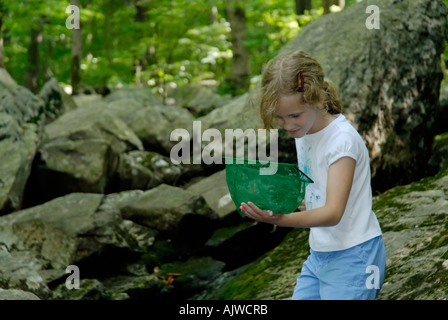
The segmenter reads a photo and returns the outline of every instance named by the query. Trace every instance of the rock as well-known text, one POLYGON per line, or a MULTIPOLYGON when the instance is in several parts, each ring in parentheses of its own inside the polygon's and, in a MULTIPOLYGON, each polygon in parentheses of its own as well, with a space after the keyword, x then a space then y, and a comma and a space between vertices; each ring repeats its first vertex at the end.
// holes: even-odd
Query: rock
POLYGON ((136 196, 131 191, 126 193, 106 196, 99 194, 75 193, 55 199, 39 206, 15 212, 0 218, 0 242, 3 249, 0 253, 0 287, 16 288, 32 292, 42 298, 52 298, 48 285, 62 277, 66 277, 65 270, 68 265, 78 265, 83 275, 96 274, 107 274, 108 269, 116 270, 130 259, 135 258, 135 253, 146 251, 152 246, 156 232, 143 226, 137 225, 131 221, 122 219, 119 208, 136 196), (122 257, 120 261, 110 261, 118 256, 122 257))
POLYGON ((236 212, 236 208, 234 203, 231 197, 227 186, 226 179, 226 174, 225 170, 222 170, 189 186, 186 190, 191 192, 197 195, 201 195, 205 200, 208 206, 217 213, 220 218, 222 218, 231 213, 236 212))
POLYGON ((185 109, 174 105, 164 105, 161 97, 150 92, 145 89, 132 89, 128 88, 115 91, 108 96, 103 100, 108 104, 107 106, 111 113, 120 118, 131 128, 142 142, 146 150, 158 152, 164 155, 169 155, 171 149, 177 142, 170 141, 170 135, 173 130, 179 128, 191 131, 193 118, 193 115, 185 109))
POLYGON ((206 243, 210 249, 210 256, 226 263, 225 270, 232 270, 253 261, 268 251, 279 245, 290 230, 290 228, 278 228, 268 224, 258 223, 251 221, 247 222, 248 218, 235 225, 218 229, 214 233, 206 243))
POLYGON ((149 275, 144 273, 143 275, 127 276, 116 276, 106 280, 104 282, 108 295, 108 299, 115 300, 123 300, 125 299, 138 300, 159 299, 171 293, 173 288, 153 274, 149 275))
POLYGON ((137 189, 146 190, 157 186, 163 183, 171 185, 176 184, 179 180, 181 176, 187 172, 186 168, 172 163, 169 157, 163 156, 155 152, 134 150, 123 154, 120 157, 120 161, 116 173, 116 182, 114 184, 118 190, 128 190, 137 189))
MULTIPOLYGON (((269 132, 258 131, 264 128, 261 119, 258 108, 252 101, 251 96, 253 93, 251 92, 235 98, 225 105, 212 111, 208 114, 196 120, 201 122, 201 127, 202 131, 209 129, 216 129, 221 133, 222 149, 222 155, 233 157, 241 157, 236 151, 243 145, 244 153, 244 157, 248 158, 248 148, 255 152, 255 147, 261 145, 266 147, 266 153, 270 154, 269 132), (256 141, 255 145, 248 142, 248 138, 245 138, 244 133, 255 133, 256 141), (226 138, 226 130, 230 128, 229 134, 233 135, 234 139, 226 138)), ((203 150, 209 142, 203 142, 201 146, 203 150)), ((261 158, 256 154, 257 159, 261 158)), ((294 142, 290 139, 292 143, 294 142)))
POLYGON ((432 154, 427 166, 427 170, 430 175, 433 175, 442 169, 448 166, 448 133, 446 133, 435 136, 434 141, 432 154))
MULTIPOLYGON (((14 245, 10 245, 10 249, 4 243, 0 243, 0 288, 14 289, 33 293, 40 298, 45 299, 51 297, 51 293, 44 279, 38 271, 48 267, 48 262, 40 259, 37 253, 30 250, 16 250, 14 245)), ((1 238, 0 242, 3 242, 4 236, 0 230, 1 238)))
POLYGON ((207 87, 196 84, 187 84, 173 89, 169 88, 167 94, 173 104, 180 106, 187 109, 196 117, 203 116, 220 107, 230 102, 232 96, 228 95, 219 95, 213 92, 213 90, 207 87))
POLYGON ((110 179, 117 169, 120 157, 126 151, 143 149, 141 142, 124 122, 110 114, 106 108, 100 106, 88 108, 79 108, 66 113, 45 127, 45 131, 47 136, 39 150, 32 175, 30 179, 27 195, 28 207, 73 192, 88 192, 103 193, 107 191, 110 179))
MULTIPOLYGON (((0 78, 0 95, 1 111, 10 115, 17 121, 19 125, 30 124, 38 125, 40 130, 45 120, 43 101, 38 97, 37 97, 30 91, 24 87, 13 84, 10 80, 6 79, 4 83, 0 78)), ((6 71, 4 71, 4 75, 6 76, 6 71)))
POLYGON ((448 171, 446 167, 433 178, 427 178, 409 185, 392 189, 375 199, 374 209, 380 219, 384 235, 387 257, 387 266, 385 282, 378 299, 394 299, 431 300, 446 299, 448 295, 448 284, 447 271, 443 264, 447 258, 448 246, 448 171))
MULTIPOLYGON (((0 241, 4 243, 9 247, 13 246, 18 250, 28 250, 32 249, 41 255, 43 259, 50 261, 53 268, 63 268, 80 260, 83 256, 87 256, 98 249, 98 244, 92 245, 88 238, 82 239, 76 238, 80 235, 95 229, 95 214, 104 195, 75 193, 51 201, 39 206, 23 210, 0 218, 1 223, 0 232, 0 241)), ((118 215, 113 219, 119 219, 118 215)))
MULTIPOLYGON (((138 224, 145 226, 158 232, 158 239, 161 241, 166 241, 173 249, 178 257, 188 257, 196 254, 200 255, 204 249, 204 244, 211 235, 217 226, 218 219, 218 215, 208 207, 203 197, 194 194, 181 188, 162 184, 152 189, 144 192, 139 198, 130 201, 120 210, 123 218, 131 220, 138 224)), ((151 254, 144 254, 149 264, 153 265, 153 262, 159 260, 160 256, 155 252, 151 254)))
POLYGON ((448 84, 444 80, 441 84, 440 90, 439 101, 439 107, 437 108, 437 112, 435 116, 436 120, 436 122, 434 126, 434 130, 436 134, 441 134, 445 132, 446 132, 446 124, 448 121, 448 84))
POLYGON ((136 111, 129 123, 129 126, 141 140, 146 150, 156 151, 164 155, 169 155, 172 147, 178 143, 178 141, 170 141, 170 137, 173 130, 178 129, 184 129, 191 133, 194 119, 192 114, 188 110, 175 106, 151 105, 136 111))
POLYGON ((41 300, 35 294, 21 290, 15 289, 1 289, 0 287, 0 300, 41 300))
POLYGON ((140 88, 136 88, 124 87, 126 88, 121 88, 114 91, 106 96, 104 100, 108 103, 119 100, 124 99, 131 99, 138 102, 143 105, 160 105, 164 102, 161 96, 151 92, 151 89, 140 88))
MULTIPOLYGON (((121 210, 123 217, 144 225, 161 232, 173 235, 184 232, 188 232, 188 228, 185 224, 196 223, 209 221, 217 218, 216 214, 212 212, 205 202, 203 198, 191 192, 175 187, 164 184, 162 184, 154 188, 145 192, 137 199, 131 202, 121 210)), ((198 229, 197 225, 194 229, 198 229)))
POLYGON ((323 16, 307 25, 281 52, 286 52, 300 49, 309 53, 322 64, 326 76, 334 82, 340 90, 343 112, 364 138, 370 154, 374 189, 384 190, 398 184, 408 183, 423 177, 422 169, 430 157, 438 105, 439 90, 442 73, 440 65, 440 57, 445 45, 447 22, 446 18, 447 8, 441 0, 394 1, 380 0, 378 1, 364 1, 350 6, 338 13, 323 16), (366 8, 370 3, 380 7, 380 29, 369 30, 365 26, 367 17, 366 8))
POLYGON ((74 96, 72 96, 73 100, 78 107, 79 108, 85 108, 94 107, 99 105, 105 107, 109 104, 103 99, 103 97, 99 94, 78 94, 74 96))
POLYGON ((61 300, 131 300, 158 298, 170 292, 172 288, 154 275, 142 275, 134 276, 118 275, 102 281, 95 279, 80 279, 80 288, 76 290, 67 290, 65 284, 59 285, 54 291, 54 299, 61 300))
POLYGON ((0 82, 8 87, 13 87, 17 86, 17 84, 16 82, 9 74, 4 68, 0 68, 0 82))
POLYGON ((65 283, 58 286, 54 291, 54 299, 57 300, 101 300, 109 298, 109 296, 104 286, 101 282, 96 279, 80 279, 79 289, 68 290, 65 283))
POLYGON ((128 125, 130 125, 134 117, 136 112, 144 108, 146 106, 137 100, 129 98, 122 98, 124 99, 114 100, 108 103, 107 104, 107 109, 115 116, 119 118, 124 121, 128 125))
POLYGON ((219 130, 223 135, 225 129, 243 129, 241 130, 261 128, 262 124, 261 119, 256 108, 250 106, 248 102, 249 94, 248 93, 235 98, 223 106, 212 111, 206 115, 198 118, 197 120, 202 122, 202 129, 214 128, 219 130))
POLYGON ((41 142, 45 118, 43 101, 32 94, 28 89, 17 85, 5 70, 0 68, 0 174, 1 178, 0 183, 0 213, 7 213, 22 208, 23 196, 26 183, 31 171, 32 161, 41 142))
MULTIPOLYGON (((448 297, 447 259, 448 245, 448 167, 434 177, 426 178, 412 184, 391 189, 375 198, 373 207, 381 225, 386 249, 387 263, 385 281, 378 299, 420 299, 425 300, 444 299, 448 297)), ((309 253, 308 230, 293 229, 278 246, 251 263, 223 274, 205 288, 203 292, 194 297, 197 299, 291 299, 296 279, 309 253)))
POLYGON ((25 124, 23 127, 19 126, 14 118, 0 111, 1 124, 0 125, 0 133, 3 137, 0 141, 0 170, 1 174, 0 191, 0 213, 6 213, 22 208, 23 197, 26 184, 32 168, 32 162, 41 139, 35 125, 29 124, 25 124))
POLYGON ((59 140, 68 137, 73 140, 94 139, 102 139, 111 144, 111 148, 116 152, 122 152, 128 149, 142 149, 141 142, 133 133, 124 122, 112 115, 107 108, 100 106, 99 107, 85 108, 77 109, 65 114, 52 123, 45 127, 45 131, 48 136, 47 141, 59 140))
POLYGON ((58 117, 64 113, 72 110, 78 108, 73 98, 64 91, 62 87, 59 86, 58 82, 55 78, 51 78, 50 80, 45 83, 38 95, 44 102, 45 108, 45 119, 47 124, 53 121, 58 117))
POLYGON ((178 141, 170 141, 171 132, 176 129, 185 129, 191 133, 194 117, 187 109, 172 105, 163 105, 160 97, 150 94, 143 90, 136 89, 134 90, 119 90, 106 97, 104 100, 107 104, 107 108, 114 116, 118 117, 126 123, 141 140, 146 150, 154 151, 165 155, 169 155, 172 148, 178 141))

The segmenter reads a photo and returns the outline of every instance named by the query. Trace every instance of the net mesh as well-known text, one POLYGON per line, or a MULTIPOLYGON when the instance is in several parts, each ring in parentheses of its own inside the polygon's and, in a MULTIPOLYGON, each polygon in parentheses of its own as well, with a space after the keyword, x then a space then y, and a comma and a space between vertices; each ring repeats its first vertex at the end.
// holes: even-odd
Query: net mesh
POLYGON ((277 166, 277 173, 270 175, 260 175, 260 168, 266 168, 274 164, 253 160, 224 157, 226 160, 226 180, 231 197, 240 215, 245 216, 239 208, 242 202, 252 202, 263 210, 271 210, 276 213, 287 214, 296 211, 304 198, 306 185, 314 181, 300 170, 294 164, 280 163, 276 162, 277 166))

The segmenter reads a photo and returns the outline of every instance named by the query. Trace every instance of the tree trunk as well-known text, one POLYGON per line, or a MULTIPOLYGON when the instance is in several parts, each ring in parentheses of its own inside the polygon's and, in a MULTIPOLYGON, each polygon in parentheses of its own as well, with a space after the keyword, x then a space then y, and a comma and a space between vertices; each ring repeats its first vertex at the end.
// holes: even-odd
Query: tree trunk
MULTIPOLYGON (((139 77, 139 73, 144 70, 145 70, 147 65, 154 63, 154 47, 151 43, 147 43, 147 49, 143 57, 139 56, 134 58, 137 62, 135 66, 136 80, 138 84, 140 80, 139 77)), ((134 20, 138 23, 142 24, 149 21, 150 17, 147 11, 150 7, 151 3, 151 0, 140 0, 135 3, 136 13, 134 20)))
MULTIPOLYGON (((330 7, 333 5, 339 5, 340 0, 322 0, 322 5, 324 10, 324 14, 326 14, 330 13, 330 7)), ((345 1, 343 1, 344 3, 345 5, 345 1)))
POLYGON ((150 7, 151 1, 152 0, 137 0, 135 4, 136 11, 135 18, 134 18, 136 22, 144 22, 148 21, 149 17, 148 13, 147 12, 150 7))
POLYGON ((300 26, 300 21, 299 16, 305 14, 306 9, 307 10, 310 11, 312 8, 312 4, 311 0, 295 0, 295 2, 296 12, 298 25, 300 26))
POLYGON ((226 0, 227 5, 226 10, 228 20, 231 26, 231 40, 233 53, 232 66, 230 80, 233 93, 247 91, 249 87, 250 67, 250 62, 249 49, 243 44, 247 37, 246 16, 242 1, 236 0, 226 0))
POLYGON ((295 0, 296 12, 297 15, 301 15, 305 14, 305 10, 311 10, 312 8, 312 4, 311 0, 295 0))
POLYGON ((40 54, 39 46, 42 41, 42 26, 40 22, 32 24, 30 35, 30 45, 28 49, 28 68, 26 72, 25 79, 25 86, 31 91, 35 93, 38 89, 39 83, 38 79, 39 75, 39 52, 40 54))
POLYGON ((4 68, 5 67, 4 62, 4 47, 3 28, 3 18, 6 13, 6 11, 3 7, 3 3, 1 1, 0 4, 0 68, 4 68))
MULTIPOLYGON (((81 70, 80 65, 81 67, 82 49, 82 39, 81 28, 78 29, 74 28, 72 30, 72 50, 71 73, 71 78, 72 94, 76 94, 79 92, 81 81, 81 70)), ((70 4, 79 7, 79 0, 70 0, 70 4)))

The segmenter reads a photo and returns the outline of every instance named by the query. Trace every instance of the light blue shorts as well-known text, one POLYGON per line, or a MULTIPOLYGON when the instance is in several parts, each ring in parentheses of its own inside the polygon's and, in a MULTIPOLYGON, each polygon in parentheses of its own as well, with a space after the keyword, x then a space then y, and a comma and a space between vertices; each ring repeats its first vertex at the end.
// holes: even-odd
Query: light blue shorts
POLYGON ((297 281, 292 298, 294 300, 374 300, 378 295, 384 281, 386 266, 386 258, 385 249, 382 236, 378 236, 365 242, 350 248, 344 250, 328 252, 319 252, 310 250, 310 255, 303 265, 302 269, 297 281))

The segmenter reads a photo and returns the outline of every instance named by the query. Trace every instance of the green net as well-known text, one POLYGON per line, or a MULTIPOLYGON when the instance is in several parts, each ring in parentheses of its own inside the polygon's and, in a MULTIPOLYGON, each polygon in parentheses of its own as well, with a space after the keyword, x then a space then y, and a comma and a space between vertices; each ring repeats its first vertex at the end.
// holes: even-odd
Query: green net
POLYGON ((276 213, 287 214, 296 211, 303 200, 305 195, 305 188, 308 183, 313 183, 312 179, 302 172, 297 166, 292 164, 243 159, 223 157, 226 161, 226 180, 231 197, 235 204, 240 215, 245 216, 239 208, 242 202, 252 202, 260 208, 264 210, 271 210, 276 213), (273 164, 278 166, 275 174, 267 175, 261 175, 260 169, 272 166, 273 164))

